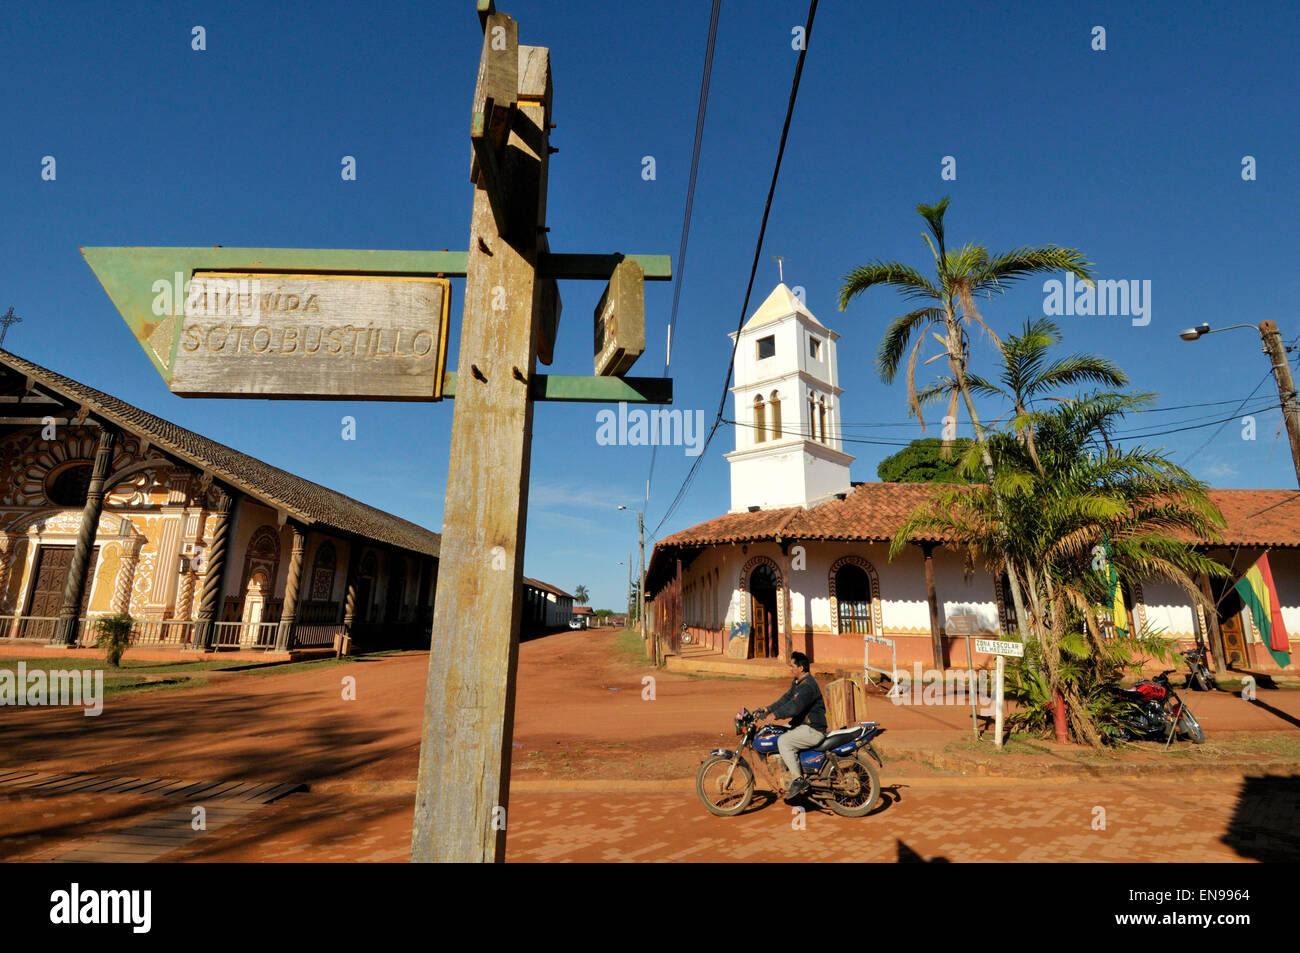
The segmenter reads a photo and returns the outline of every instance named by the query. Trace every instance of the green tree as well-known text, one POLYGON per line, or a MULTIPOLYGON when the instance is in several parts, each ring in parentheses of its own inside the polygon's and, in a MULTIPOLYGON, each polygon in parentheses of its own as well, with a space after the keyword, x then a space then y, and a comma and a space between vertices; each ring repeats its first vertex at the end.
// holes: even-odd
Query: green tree
POLYGON ((936 482, 940 483, 961 482, 954 472, 959 462, 959 455, 966 451, 972 443, 969 439, 960 438, 947 448, 939 438, 922 438, 913 441, 906 447, 881 461, 877 467, 877 475, 883 482, 936 482))
POLYGON ((589 600, 589 592, 585 585, 580 585, 575 588, 574 595, 574 603, 577 605, 586 605, 589 600))

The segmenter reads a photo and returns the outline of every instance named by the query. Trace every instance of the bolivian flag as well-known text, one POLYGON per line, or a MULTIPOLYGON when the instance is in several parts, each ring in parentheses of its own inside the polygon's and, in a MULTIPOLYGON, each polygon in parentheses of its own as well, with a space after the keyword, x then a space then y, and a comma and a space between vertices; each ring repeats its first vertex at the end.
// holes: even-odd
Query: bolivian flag
POLYGON ((1285 667, 1290 663, 1289 640, 1283 621, 1280 604, 1266 554, 1233 586, 1251 612, 1252 619, 1262 638, 1279 667, 1285 667))
POLYGON ((1112 558, 1112 549, 1108 536, 1104 541, 1104 548, 1107 567, 1112 619, 1117 637, 1128 637, 1130 626, 1127 614, 1123 590, 1119 581, 1118 570, 1112 558))

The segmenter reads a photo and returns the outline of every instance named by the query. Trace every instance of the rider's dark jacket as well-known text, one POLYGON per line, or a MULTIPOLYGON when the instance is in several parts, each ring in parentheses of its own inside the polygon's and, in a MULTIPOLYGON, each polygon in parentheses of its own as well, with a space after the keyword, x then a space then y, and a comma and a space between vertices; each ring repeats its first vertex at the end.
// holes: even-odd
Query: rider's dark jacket
POLYGON ((805 723, 820 732, 825 733, 827 729, 824 701, 816 680, 809 674, 801 679, 792 680, 792 686, 780 699, 769 706, 769 712, 776 718, 790 718, 790 726, 793 728, 805 723))

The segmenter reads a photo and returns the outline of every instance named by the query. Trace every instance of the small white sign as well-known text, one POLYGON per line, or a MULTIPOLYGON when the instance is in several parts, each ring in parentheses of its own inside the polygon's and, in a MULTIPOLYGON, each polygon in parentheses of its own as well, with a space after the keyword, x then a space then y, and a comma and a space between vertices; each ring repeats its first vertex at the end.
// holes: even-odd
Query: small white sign
POLYGON ((999 640, 974 639, 975 650, 979 652, 996 655, 1024 657, 1024 647, 1023 643, 1011 641, 999 640))

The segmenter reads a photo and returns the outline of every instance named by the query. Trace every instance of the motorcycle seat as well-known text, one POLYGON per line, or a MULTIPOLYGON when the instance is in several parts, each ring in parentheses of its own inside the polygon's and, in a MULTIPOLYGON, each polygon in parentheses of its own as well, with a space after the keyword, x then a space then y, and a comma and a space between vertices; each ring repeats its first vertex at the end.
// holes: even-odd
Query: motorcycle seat
POLYGON ((859 726, 841 729, 828 733, 822 743, 813 750, 828 751, 841 746, 856 739, 861 734, 863 729, 859 726))

